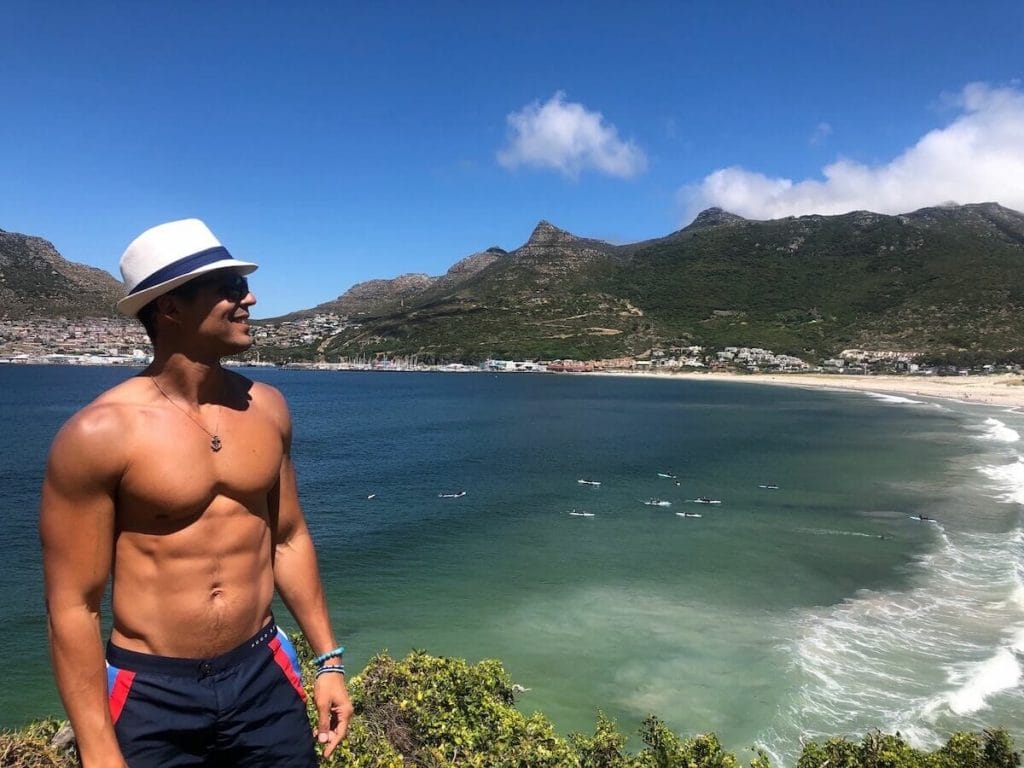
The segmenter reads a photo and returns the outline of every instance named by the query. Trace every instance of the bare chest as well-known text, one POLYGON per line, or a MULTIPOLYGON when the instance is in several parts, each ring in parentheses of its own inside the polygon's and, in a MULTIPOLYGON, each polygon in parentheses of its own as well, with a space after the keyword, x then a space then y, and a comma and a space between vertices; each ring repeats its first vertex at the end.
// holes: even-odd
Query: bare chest
POLYGON ((150 420, 138 434, 130 436, 133 458, 121 481, 118 496, 118 517, 122 526, 147 528, 151 525, 184 523, 197 518, 220 498, 227 497, 262 518, 266 512, 268 495, 277 483, 283 455, 281 436, 273 423, 254 414, 225 411, 207 432, 180 414, 162 413, 150 420), (214 434, 219 450, 213 450, 214 434))

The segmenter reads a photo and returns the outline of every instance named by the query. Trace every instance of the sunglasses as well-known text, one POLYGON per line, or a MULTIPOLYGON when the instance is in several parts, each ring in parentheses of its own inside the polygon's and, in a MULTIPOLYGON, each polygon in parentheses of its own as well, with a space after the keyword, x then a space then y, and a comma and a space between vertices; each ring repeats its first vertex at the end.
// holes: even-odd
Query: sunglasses
POLYGON ((209 278, 195 280, 185 284, 188 293, 193 294, 205 288, 213 288, 219 297, 234 303, 238 303, 249 294, 250 290, 246 277, 236 273, 226 273, 209 278))

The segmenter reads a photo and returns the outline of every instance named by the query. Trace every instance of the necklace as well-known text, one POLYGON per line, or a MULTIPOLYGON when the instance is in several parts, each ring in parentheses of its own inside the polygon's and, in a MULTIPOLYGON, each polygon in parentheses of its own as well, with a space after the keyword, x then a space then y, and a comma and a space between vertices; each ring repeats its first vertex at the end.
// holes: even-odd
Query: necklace
POLYGON ((210 443, 210 448, 212 452, 219 452, 222 447, 222 443, 217 432, 219 423, 220 408, 218 404, 218 414, 214 432, 210 432, 204 425, 187 410, 183 408, 167 395, 157 382, 155 377, 151 377, 151 381, 159 392, 168 402, 192 421, 197 426, 211 438, 210 443))

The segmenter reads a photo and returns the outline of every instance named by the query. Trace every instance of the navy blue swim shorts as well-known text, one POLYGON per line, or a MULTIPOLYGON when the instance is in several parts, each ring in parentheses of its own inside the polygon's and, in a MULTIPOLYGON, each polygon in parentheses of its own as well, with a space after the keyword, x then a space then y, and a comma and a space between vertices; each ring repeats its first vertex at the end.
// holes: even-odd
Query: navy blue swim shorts
POLYGON ((290 640, 272 621, 249 640, 225 654, 209 659, 168 658, 125 650, 109 643, 106 652, 110 709, 123 755, 130 768, 231 767, 315 768, 318 763, 297 656, 290 640))

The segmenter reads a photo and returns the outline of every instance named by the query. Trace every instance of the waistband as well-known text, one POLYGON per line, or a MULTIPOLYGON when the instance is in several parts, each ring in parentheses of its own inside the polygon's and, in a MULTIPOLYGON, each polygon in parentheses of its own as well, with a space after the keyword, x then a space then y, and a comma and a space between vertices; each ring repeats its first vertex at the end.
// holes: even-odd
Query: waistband
POLYGON ((122 648, 108 641, 106 651, 106 660, 113 667, 138 672, 159 674, 171 676, 202 678, 239 665, 258 653, 275 637, 279 630, 272 615, 269 622, 250 638, 234 648, 222 654, 208 658, 189 658, 167 657, 133 651, 122 648))

